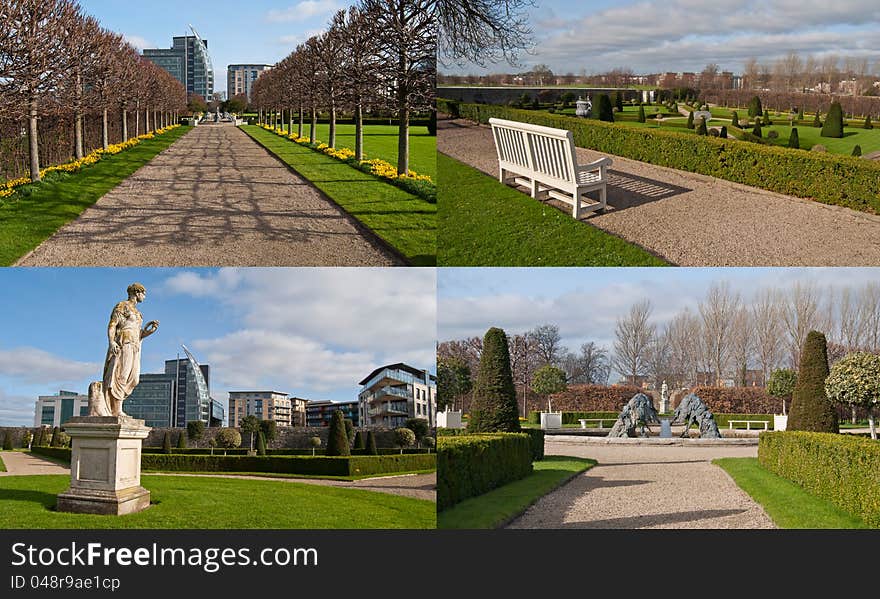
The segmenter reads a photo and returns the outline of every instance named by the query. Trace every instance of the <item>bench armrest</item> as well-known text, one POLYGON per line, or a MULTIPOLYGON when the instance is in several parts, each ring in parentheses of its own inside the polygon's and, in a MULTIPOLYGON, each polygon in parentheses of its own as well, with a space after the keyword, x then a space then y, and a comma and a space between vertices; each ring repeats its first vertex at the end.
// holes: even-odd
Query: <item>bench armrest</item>
POLYGON ((592 171, 597 170, 603 167, 610 167, 613 162, 609 157, 604 157, 585 165, 578 165, 578 172, 587 171, 592 171))

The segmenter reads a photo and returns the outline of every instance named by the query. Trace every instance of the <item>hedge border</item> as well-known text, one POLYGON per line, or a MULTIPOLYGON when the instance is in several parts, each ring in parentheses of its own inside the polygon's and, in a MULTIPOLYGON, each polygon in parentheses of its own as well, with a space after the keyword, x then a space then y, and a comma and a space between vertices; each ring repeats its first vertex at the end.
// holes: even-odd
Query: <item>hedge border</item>
POLYGON ((837 434, 794 431, 761 433, 759 441, 758 462, 766 469, 797 484, 810 493, 829 501, 845 511, 862 519, 871 527, 880 528, 880 441, 837 434))
POLYGON ((874 214, 880 214, 880 163, 853 157, 795 150, 734 140, 699 136, 671 131, 624 127, 593 120, 539 113, 502 106, 458 103, 437 99, 438 110, 483 124, 494 117, 571 130, 577 146, 653 164, 714 177, 754 187, 874 214))

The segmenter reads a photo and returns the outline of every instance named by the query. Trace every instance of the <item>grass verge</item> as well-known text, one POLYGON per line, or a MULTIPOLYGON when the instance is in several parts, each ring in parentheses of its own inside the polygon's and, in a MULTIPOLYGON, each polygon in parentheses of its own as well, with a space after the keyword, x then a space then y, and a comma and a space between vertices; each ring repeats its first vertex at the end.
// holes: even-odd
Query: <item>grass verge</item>
POLYGON ((336 159, 290 141, 257 126, 244 126, 240 128, 270 152, 303 176, 357 220, 398 252, 413 266, 432 266, 436 265, 437 206, 384 182, 372 175, 359 171, 336 159))
POLYGON ((180 127, 114 155, 108 156, 74 174, 51 173, 39 184, 28 186, 24 195, 19 191, 5 201, 0 201, 0 266, 9 266, 43 242, 64 225, 78 217, 82 212, 190 130, 190 127, 180 127))
MULTIPOLYGON (((182 471, 166 472, 166 474, 175 475, 184 475, 188 474, 205 476, 206 477, 241 477, 248 476, 265 478, 270 479, 307 479, 322 480, 355 481, 368 479, 421 474, 428 474, 436 472, 436 470, 416 470, 410 471, 353 476, 310 475, 300 474, 277 473, 261 472, 215 472, 193 471, 182 471)), ((163 473, 163 471, 150 469, 143 472, 163 473)))
POLYGON ((576 475, 596 465, 596 460, 559 456, 546 456, 544 460, 535 462, 533 473, 525 478, 508 484, 476 497, 469 498, 438 514, 437 529, 485 529, 498 528, 521 514, 540 498, 567 482, 576 475))
POLYGON ((438 152, 439 237, 438 262, 440 266, 660 266, 668 263, 645 250, 540 202, 459 161, 438 152))
POLYGON ((54 512, 56 496, 69 486, 69 475, 5 476, 0 485, 0 528, 73 528, 96 529, 112 528, 255 529, 339 529, 434 528, 436 520, 435 502, 369 491, 278 481, 263 481, 175 476, 142 476, 142 485, 151 491, 151 507, 143 512, 119 517, 54 512))
POLYGON ((0 457, 0 472, 6 472, 7 470, 1 456, 0 457))
POLYGON ((812 495, 794 483, 763 468, 758 462, 757 458, 719 458, 712 462, 724 469, 743 490, 762 506, 768 515, 778 527, 789 529, 842 529, 869 528, 862 520, 838 508, 831 503, 812 495))

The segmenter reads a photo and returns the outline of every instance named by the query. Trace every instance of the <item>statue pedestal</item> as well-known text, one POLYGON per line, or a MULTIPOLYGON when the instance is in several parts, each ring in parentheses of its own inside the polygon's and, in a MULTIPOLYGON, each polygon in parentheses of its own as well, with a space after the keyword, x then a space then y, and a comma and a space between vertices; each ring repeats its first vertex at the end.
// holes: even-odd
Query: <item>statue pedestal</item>
POLYGON ((82 513, 120 515, 138 512, 148 507, 150 503, 150 492, 140 486, 141 445, 151 429, 143 425, 145 421, 127 417, 103 417, 91 416, 72 418, 64 424, 64 430, 71 438, 72 453, 71 460, 71 487, 58 496, 57 511, 82 513))

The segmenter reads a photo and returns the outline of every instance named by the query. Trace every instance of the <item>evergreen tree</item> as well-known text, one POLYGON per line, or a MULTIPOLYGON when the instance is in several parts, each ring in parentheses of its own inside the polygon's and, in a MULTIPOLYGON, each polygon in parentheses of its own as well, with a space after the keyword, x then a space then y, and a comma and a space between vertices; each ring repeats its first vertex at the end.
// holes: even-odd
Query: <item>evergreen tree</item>
POLYGON ((618 112, 623 112, 623 96, 622 92, 618 92, 615 96, 615 105, 618 110, 618 112))
POLYGON ((798 128, 792 128, 788 144, 788 147, 794 149, 800 149, 799 141, 798 128))
POLYGON ((861 147, 858 144, 854 146, 851 156, 855 157, 859 157, 862 155, 862 151, 861 147))
POLYGON ((35 440, 32 446, 43 446, 45 437, 45 429, 41 426, 36 434, 35 440))
POLYGON ((597 98, 598 110, 598 116, 599 120, 607 122, 614 122, 614 116, 610 99, 607 94, 599 94, 597 98))
POLYGON ((187 423, 187 435, 190 440, 197 441, 201 439, 204 433, 205 429, 205 423, 199 419, 195 421, 191 421, 187 423))
POLYGON ((639 123, 645 123, 646 121, 646 117, 644 108, 645 107, 640 105, 639 107, 638 120, 639 123))
POLYGON ((50 447, 58 447, 60 443, 60 427, 56 426, 52 429, 52 434, 50 442, 50 447))
POLYGON ((731 125, 734 127, 739 127, 738 115, 736 111, 732 112, 731 125))
POLYGON ((371 429, 367 434, 366 443, 366 454, 371 455, 378 455, 378 450, 377 445, 374 433, 371 429))
POLYGON ((760 117, 763 113, 763 109, 760 98, 758 96, 754 96, 749 103, 748 110, 748 114, 750 118, 760 117))
POLYGON ((697 128, 697 134, 702 136, 708 135, 708 129, 706 123, 705 117, 701 117, 699 124, 697 128))
POLYGON ((261 456, 266 456, 266 441, 264 433, 260 431, 257 438, 257 454, 261 456))
POLYGON ((752 131, 753 135, 759 138, 762 138, 762 131, 760 121, 756 121, 755 125, 752 131))
POLYGON ((346 436, 349 441, 350 446, 354 439, 354 429, 353 420, 346 418, 344 421, 345 430, 346 432, 346 436))
POLYGON ((165 431, 163 439, 163 452, 166 454, 172 454, 172 447, 171 440, 170 431, 165 431))
POLYGON ((366 450, 365 436, 359 429, 355 435, 354 445, 354 449, 361 450, 366 450))
POLYGON ((326 452, 326 456, 347 456, 351 455, 349 441, 346 432, 344 415, 342 411, 337 409, 333 413, 330 424, 326 452))
POLYGON ((475 386, 468 427, 470 432, 516 432, 520 430, 517 401, 511 370, 507 336, 502 329, 493 327, 488 330, 484 337, 482 354, 475 386))
POLYGON ((687 123, 686 125, 688 129, 693 129, 695 128, 694 121, 694 112, 690 111, 688 116, 687 123))
POLYGON ((830 107, 820 134, 823 137, 842 138, 844 133, 843 112, 839 102, 833 102, 830 107))
POLYGON ((180 449, 185 449, 187 448, 187 444, 186 433, 183 431, 181 431, 178 436, 177 448, 180 449))
POLYGON ((764 110, 762 124, 765 126, 770 126, 772 123, 768 110, 764 110))
POLYGON ((728 131, 726 126, 721 126, 719 136, 721 138, 727 138, 728 136, 728 131))
POLYGON ((868 130, 873 129, 873 123, 872 123, 870 114, 866 116, 864 124, 864 129, 868 130))
POLYGON ((820 119, 820 114, 818 110, 817 109, 813 123, 813 127, 819 128, 822 127, 822 123, 820 119))
POLYGON ((804 120, 804 111, 802 107, 798 109, 797 118, 798 121, 800 121, 804 120))
POLYGON ((838 433, 838 422, 836 413, 826 394, 825 381, 829 374, 826 339, 824 334, 812 330, 808 335, 803 348, 796 383, 793 391, 787 426, 787 430, 838 433))

